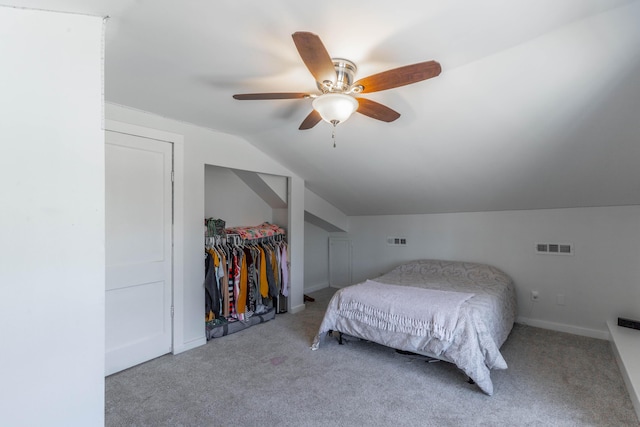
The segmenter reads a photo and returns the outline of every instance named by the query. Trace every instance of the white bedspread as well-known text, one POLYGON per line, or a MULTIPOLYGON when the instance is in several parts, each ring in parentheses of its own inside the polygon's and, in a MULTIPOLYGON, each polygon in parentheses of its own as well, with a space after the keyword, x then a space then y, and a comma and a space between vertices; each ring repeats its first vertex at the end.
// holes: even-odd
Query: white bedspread
POLYGON ((442 340, 451 341, 457 324, 460 307, 464 302, 474 295, 470 293, 454 292, 385 284, 368 280, 363 283, 345 288, 339 297, 337 307, 340 316, 367 324, 383 330, 406 333, 419 336, 430 336, 442 340))
POLYGON ((515 288, 510 277, 497 268, 482 264, 439 260, 419 260, 399 266, 390 272, 371 281, 341 289, 332 298, 312 346, 314 350, 318 348, 325 333, 333 330, 398 349, 430 355, 454 363, 470 377, 488 395, 493 394, 493 385, 490 376, 490 369, 506 369, 507 365, 499 350, 512 328, 516 312, 515 288), (423 294, 411 293, 411 304, 394 305, 388 302, 403 299, 408 289, 439 291, 444 299, 433 304, 428 302, 429 298, 436 298, 437 293, 429 292, 423 294), (442 313, 436 314, 438 305, 450 299, 451 305, 442 313), (400 317, 413 319, 404 326, 393 322, 400 317), (446 319, 437 316, 446 316, 452 305, 456 315, 446 319), (426 326, 431 321, 430 327, 408 328, 409 324, 426 326), (362 291, 368 288, 373 291, 362 297, 362 291))

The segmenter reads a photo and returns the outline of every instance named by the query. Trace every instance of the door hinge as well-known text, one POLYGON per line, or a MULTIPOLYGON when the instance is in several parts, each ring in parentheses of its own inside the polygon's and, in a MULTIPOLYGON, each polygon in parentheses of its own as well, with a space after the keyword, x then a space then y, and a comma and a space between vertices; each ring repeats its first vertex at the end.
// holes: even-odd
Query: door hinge
POLYGON ((171 174, 171 182, 174 182, 175 178, 175 173, 172 169, 171 174))
POLYGON ((171 306, 171 311, 170 309, 171 313, 171 316, 173 319, 174 315, 174 306, 171 306))

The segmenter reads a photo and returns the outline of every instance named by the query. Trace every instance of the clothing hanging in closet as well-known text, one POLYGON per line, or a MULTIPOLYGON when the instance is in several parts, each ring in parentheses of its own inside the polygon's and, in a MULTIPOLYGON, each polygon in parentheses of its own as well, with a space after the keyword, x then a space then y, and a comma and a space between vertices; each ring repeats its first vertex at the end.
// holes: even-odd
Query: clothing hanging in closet
POLYGON ((273 234, 268 237, 247 240, 235 235, 208 237, 205 255, 205 318, 207 322, 222 322, 244 321, 252 316, 262 314, 273 308, 278 298, 287 297, 289 288, 289 257, 288 246, 282 234, 273 234))

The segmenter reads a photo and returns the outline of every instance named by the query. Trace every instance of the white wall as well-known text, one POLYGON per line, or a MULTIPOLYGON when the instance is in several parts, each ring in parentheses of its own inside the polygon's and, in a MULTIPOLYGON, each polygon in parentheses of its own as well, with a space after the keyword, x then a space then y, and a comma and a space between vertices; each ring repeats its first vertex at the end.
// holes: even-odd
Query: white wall
POLYGON ((204 245, 203 222, 205 211, 205 165, 214 165, 229 168, 246 170, 289 177, 289 188, 290 214, 288 231, 291 256, 291 292, 289 301, 291 313, 304 309, 303 296, 304 264, 304 184, 303 180, 244 140, 238 137, 121 106, 108 103, 105 106, 106 117, 112 120, 178 134, 184 136, 184 157, 178 160, 181 164, 184 174, 183 182, 175 182, 183 191, 184 210, 183 214, 184 252, 184 276, 174 278, 174 287, 183 291, 174 295, 176 318, 174 322, 181 327, 174 331, 174 352, 179 352, 205 344, 205 336, 202 312, 204 297, 204 269, 202 252, 204 245))
POLYGON ((286 202, 288 195, 288 184, 287 180, 280 176, 273 175, 267 174, 258 174, 259 176, 271 189, 280 199, 286 202))
POLYGON ((0 354, 0 424, 8 426, 95 426, 104 424, 104 294, 105 290, 104 209, 104 138, 102 130, 102 18, 0 7, 0 229, 0 335, 2 343, 0 354))
POLYGON ((308 189, 305 189, 305 212, 311 215, 307 215, 307 222, 315 221, 317 226, 324 227, 327 231, 336 232, 343 232, 348 230, 348 217, 338 209, 308 189))
POLYGON ((328 259, 328 245, 329 233, 321 228, 309 222, 305 222, 305 239, 304 243, 305 247, 305 257, 304 288, 306 294, 329 286, 328 259))
POLYGON ((205 171, 205 218, 215 217, 225 220, 225 227, 246 226, 257 225, 265 221, 273 222, 273 209, 257 194, 248 186, 230 169, 208 165, 205 171))
POLYGON ((602 338, 608 338, 606 321, 622 316, 640 319, 640 206, 627 206, 524 211, 393 216, 362 216, 349 218, 349 235, 353 241, 353 277, 355 282, 376 276, 405 261, 422 258, 451 259, 489 263, 502 269, 513 277, 517 287, 520 320, 542 327, 602 338), (534 243, 574 243, 575 256, 536 255, 534 243), (409 238, 407 247, 393 247, 386 244, 386 236, 400 236, 409 238), (541 298, 534 304, 530 298, 530 290, 538 290, 541 298), (565 295, 565 306, 557 305, 557 297, 560 293, 565 295))

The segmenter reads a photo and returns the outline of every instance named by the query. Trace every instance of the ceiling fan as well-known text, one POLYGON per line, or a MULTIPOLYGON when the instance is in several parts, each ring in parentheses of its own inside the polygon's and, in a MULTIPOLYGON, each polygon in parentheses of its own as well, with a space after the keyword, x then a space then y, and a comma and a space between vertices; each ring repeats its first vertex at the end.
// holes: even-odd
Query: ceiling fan
POLYGON ((353 81, 357 68, 353 62, 342 58, 331 58, 319 37, 311 32, 295 32, 292 36, 297 49, 304 63, 316 81, 320 94, 311 94, 296 92, 237 94, 232 97, 238 100, 255 100, 298 99, 313 98, 313 109, 298 128, 304 130, 312 128, 323 119, 334 126, 348 119, 356 111, 369 117, 386 122, 391 122, 400 117, 399 113, 386 106, 366 98, 359 97, 356 95, 386 90, 418 82, 438 76, 442 69, 437 61, 428 61, 396 68, 353 81))

